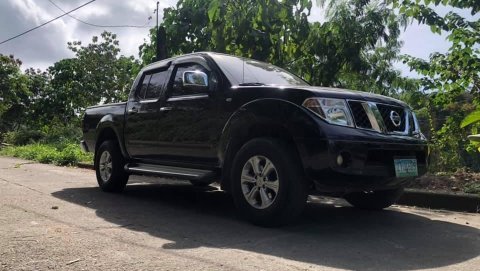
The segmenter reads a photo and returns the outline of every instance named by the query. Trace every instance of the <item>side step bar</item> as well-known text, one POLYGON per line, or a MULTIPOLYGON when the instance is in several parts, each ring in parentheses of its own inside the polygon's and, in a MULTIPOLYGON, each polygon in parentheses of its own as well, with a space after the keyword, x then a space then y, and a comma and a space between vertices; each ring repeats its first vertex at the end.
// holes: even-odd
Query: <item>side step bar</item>
POLYGON ((125 172, 147 175, 171 177, 190 180, 204 180, 213 179, 217 175, 215 171, 199 169, 185 168, 169 166, 135 163, 137 164, 125 164, 125 172))

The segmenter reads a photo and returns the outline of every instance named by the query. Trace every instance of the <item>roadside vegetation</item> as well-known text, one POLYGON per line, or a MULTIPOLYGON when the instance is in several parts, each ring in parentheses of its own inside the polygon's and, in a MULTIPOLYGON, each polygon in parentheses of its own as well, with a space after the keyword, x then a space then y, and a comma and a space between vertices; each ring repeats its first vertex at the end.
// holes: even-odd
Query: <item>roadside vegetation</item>
POLYGON ((475 172, 465 168, 461 168, 454 172, 442 172, 428 173, 423 176, 411 181, 408 185, 409 188, 426 190, 431 191, 438 191, 452 193, 462 193, 475 194, 480 196, 480 172, 475 172))
POLYGON ((15 131, 8 132, 3 135, 6 146, 0 147, 0 155, 16 157, 24 159, 37 161, 41 163, 50 163, 64 166, 75 166, 79 163, 84 163, 93 164, 93 155, 90 153, 83 153, 79 147, 79 141, 81 137, 81 130, 78 124, 72 124, 64 125, 53 119, 50 124, 33 130, 29 130, 23 127, 15 131))
POLYGON ((79 146, 79 141, 81 137, 81 130, 78 123, 63 125, 55 119, 48 124, 38 129, 29 130, 23 127, 15 131, 11 131, 4 134, 4 140, 8 145, 0 149, 0 155, 4 155, 37 161, 41 163, 52 163, 58 165, 76 166, 79 162, 92 164, 93 159, 92 154, 82 152, 79 146))
POLYGON ((52 145, 37 143, 20 146, 11 146, 0 150, 0 154, 24 159, 37 161, 41 163, 49 163, 64 166, 74 166, 81 162, 90 164, 93 163, 93 158, 92 154, 88 154, 83 152, 78 148, 78 144, 73 144, 71 143, 56 147, 52 145))
MULTIPOLYGON (((475 173, 480 171, 480 154, 477 146, 467 139, 467 135, 478 132, 480 92, 480 42, 479 1, 388 0, 382 1, 344 0, 340 1, 276 0, 221 1, 216 0, 179 0, 176 6, 165 9, 162 25, 167 33, 167 53, 171 56, 198 51, 215 51, 248 57, 275 64, 293 72, 315 85, 347 88, 387 95, 403 100, 412 106, 419 118, 422 130, 429 140, 431 152, 430 176, 452 175, 460 169, 475 173), (423 24, 429 26, 432 32, 446 35, 451 46, 447 52, 431 54, 427 60, 399 54, 402 44, 399 33, 412 24, 423 24), (312 22, 308 20, 313 4, 325 10, 325 22, 312 22), (417 78, 405 77, 392 65, 401 61, 420 76, 417 78), (464 18, 457 14, 458 9, 468 10, 472 17, 464 18), (437 5, 453 11, 444 14, 437 14, 437 5)), ((69 42, 66 46, 74 53, 75 57, 60 60, 44 71, 32 68, 22 71, 22 61, 12 56, 0 55, 0 141, 15 146, 2 149, 0 153, 48 163, 71 164, 90 159, 77 149, 80 132, 80 119, 86 107, 100 103, 125 101, 131 84, 141 67, 154 61, 156 44, 156 30, 152 28, 149 35, 139 49, 139 58, 122 55, 116 35, 105 31, 85 45, 78 41, 69 42)), ((480 182, 478 178, 458 189, 465 192, 476 191, 480 182)), ((434 183, 442 178, 432 177, 434 183)))

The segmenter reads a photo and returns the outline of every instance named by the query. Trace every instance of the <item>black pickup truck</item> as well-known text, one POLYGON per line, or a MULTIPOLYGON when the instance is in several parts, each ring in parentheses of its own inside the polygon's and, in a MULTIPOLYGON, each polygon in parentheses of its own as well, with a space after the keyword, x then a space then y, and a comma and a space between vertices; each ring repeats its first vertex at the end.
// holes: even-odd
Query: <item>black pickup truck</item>
POLYGON ((406 181, 426 172, 428 148, 415 115, 409 106, 396 99, 364 92, 312 86, 298 77, 276 66, 254 60, 216 53, 202 52, 171 58, 154 63, 143 68, 134 82, 127 102, 94 106, 87 109, 84 115, 82 149, 95 152, 94 163, 99 186, 105 191, 118 192, 124 189, 131 174, 162 176, 188 180, 194 185, 207 185, 217 181, 222 189, 230 193, 239 212, 250 221, 262 225, 276 225, 288 222, 303 210, 308 194, 319 193, 344 198, 355 207, 370 209, 383 209, 393 204, 400 196, 406 181))

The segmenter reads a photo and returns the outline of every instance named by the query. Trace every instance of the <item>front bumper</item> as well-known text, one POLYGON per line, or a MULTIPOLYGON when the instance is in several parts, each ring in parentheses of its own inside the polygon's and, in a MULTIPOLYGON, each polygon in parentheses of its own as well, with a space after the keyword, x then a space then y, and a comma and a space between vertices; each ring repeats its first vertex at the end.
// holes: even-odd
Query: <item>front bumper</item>
POLYGON ((400 187, 413 178, 397 178, 395 172, 394 159, 401 158, 415 158, 417 161, 419 177, 427 172, 428 148, 425 141, 413 139, 396 139, 376 141, 370 137, 363 140, 331 139, 303 139, 300 150, 306 175, 313 183, 316 190, 324 192, 340 192, 345 193, 359 191, 368 191, 386 189, 390 189, 400 187), (338 155, 342 156, 343 163, 338 164, 338 155))

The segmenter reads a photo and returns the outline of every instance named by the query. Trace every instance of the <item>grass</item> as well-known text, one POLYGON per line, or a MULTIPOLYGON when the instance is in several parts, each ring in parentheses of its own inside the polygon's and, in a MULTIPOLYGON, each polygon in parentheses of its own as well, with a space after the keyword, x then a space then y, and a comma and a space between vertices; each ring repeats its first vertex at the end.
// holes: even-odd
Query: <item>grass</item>
POLYGON ((80 162, 87 163, 93 163, 93 153, 84 153, 80 148, 78 144, 68 143, 61 146, 52 146, 54 145, 36 143, 22 146, 11 146, 0 149, 0 155, 9 156, 30 160, 32 160, 48 164, 75 166, 80 162))
POLYGON ((467 193, 476 194, 480 196, 480 183, 470 182, 472 183, 468 183, 465 185, 464 192, 467 193))
POLYGON ((446 172, 428 173, 418 178, 409 182, 408 187, 410 188, 423 189, 433 191, 439 191, 457 193, 462 193, 475 194, 480 195, 480 172, 474 172, 464 168, 461 168, 454 172, 446 172))

